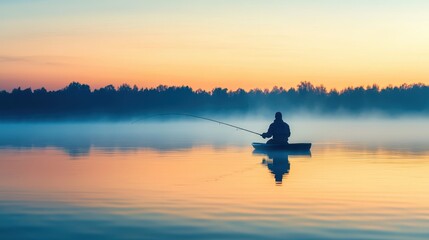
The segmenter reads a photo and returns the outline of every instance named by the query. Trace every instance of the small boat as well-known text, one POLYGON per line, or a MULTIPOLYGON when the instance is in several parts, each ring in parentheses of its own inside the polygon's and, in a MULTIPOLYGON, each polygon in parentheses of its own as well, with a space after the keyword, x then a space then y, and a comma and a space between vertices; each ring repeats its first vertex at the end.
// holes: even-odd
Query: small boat
POLYGON ((291 151, 310 151, 311 145, 311 143, 297 143, 279 144, 275 144, 257 143, 252 143, 252 145, 255 149, 256 150, 272 150, 291 151))

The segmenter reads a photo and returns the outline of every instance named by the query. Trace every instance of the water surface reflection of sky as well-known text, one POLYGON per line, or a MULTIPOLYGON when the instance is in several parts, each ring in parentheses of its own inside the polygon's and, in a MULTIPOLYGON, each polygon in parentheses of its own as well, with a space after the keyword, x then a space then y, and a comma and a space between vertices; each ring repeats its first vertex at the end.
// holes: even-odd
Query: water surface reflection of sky
MULTIPOLYGON (((216 136, 206 135, 204 123, 199 130, 192 122, 195 131, 190 131, 183 122, 182 128, 169 131, 161 131, 157 128, 127 130, 122 124, 104 125, 88 124, 56 125, 55 131, 46 132, 47 125, 31 126, 21 125, 21 129, 7 130, 0 138, 0 239, 72 239, 81 238, 104 239, 271 239, 426 239, 429 233, 429 154, 426 142, 416 141, 407 145, 407 141, 384 141, 384 136, 365 144, 361 141, 328 141, 318 136, 310 154, 275 154, 254 152, 249 143, 260 139, 215 127, 216 136), (220 141, 222 135, 228 137, 224 142, 220 141), (112 132, 103 132, 110 128, 112 132)), ((306 139, 306 134, 296 134, 294 139, 306 139)), ((423 134, 416 139, 424 139, 423 134)))

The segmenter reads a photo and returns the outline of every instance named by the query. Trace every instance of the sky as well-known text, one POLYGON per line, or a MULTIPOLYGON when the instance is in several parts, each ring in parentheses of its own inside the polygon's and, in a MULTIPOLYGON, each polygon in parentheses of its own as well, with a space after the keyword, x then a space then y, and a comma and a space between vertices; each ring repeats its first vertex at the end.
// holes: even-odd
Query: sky
POLYGON ((279 0, 106 0, 0 0, 0 89, 9 90, 16 87, 59 89, 74 81, 85 83, 96 89, 111 84, 118 86, 124 83, 141 87, 151 87, 161 85, 183 85, 209 90, 215 87, 225 87, 231 89, 271 88, 275 86, 293 87, 302 81, 309 81, 316 85, 340 89, 345 87, 377 84, 381 86, 415 83, 429 84, 429 1, 421 0, 358 0, 301 0, 297 1, 279 0))

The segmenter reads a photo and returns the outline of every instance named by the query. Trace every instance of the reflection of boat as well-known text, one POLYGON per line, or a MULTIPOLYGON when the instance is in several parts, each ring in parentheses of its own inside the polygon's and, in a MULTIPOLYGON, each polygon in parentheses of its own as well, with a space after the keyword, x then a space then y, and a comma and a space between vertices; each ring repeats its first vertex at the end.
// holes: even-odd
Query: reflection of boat
POLYGON ((262 149, 257 150, 255 149, 252 154, 265 156, 262 161, 262 164, 266 165, 267 167, 274 176, 276 184, 282 184, 283 179, 284 175, 288 174, 290 170, 289 156, 293 155, 294 156, 311 156, 310 150, 304 151, 295 151, 261 150, 262 149))
POLYGON ((287 158, 290 156, 311 156, 311 151, 299 151, 275 150, 259 149, 255 149, 253 152, 254 155, 258 155, 265 156, 269 157, 271 159, 276 158, 280 159, 287 158))
POLYGON ((309 151, 311 147, 311 143, 305 143, 277 144, 256 143, 255 143, 252 143, 252 146, 257 150, 276 150, 295 151, 309 151))

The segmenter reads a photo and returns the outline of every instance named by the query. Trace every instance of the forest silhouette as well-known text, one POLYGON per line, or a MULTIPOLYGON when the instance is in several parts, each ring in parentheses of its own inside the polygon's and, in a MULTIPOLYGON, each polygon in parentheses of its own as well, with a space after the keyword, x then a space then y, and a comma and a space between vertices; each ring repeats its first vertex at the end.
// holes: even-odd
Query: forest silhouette
POLYGON ((187 86, 167 86, 163 85, 153 88, 140 88, 124 84, 117 88, 112 85, 92 90, 89 85, 73 82, 63 89, 52 91, 48 91, 44 88, 34 90, 17 88, 10 91, 0 90, 0 120, 64 119, 75 119, 98 118, 120 119, 136 117, 141 115, 166 112, 209 113, 217 114, 244 113, 254 113, 264 111, 296 112, 301 111, 322 114, 358 114, 372 112, 390 115, 412 114, 429 115, 429 86, 422 84, 404 84, 400 86, 390 86, 382 88, 376 85, 364 87, 350 87, 339 91, 335 89, 328 90, 323 86, 315 86, 309 82, 301 82, 297 87, 287 89, 280 87, 275 87, 270 90, 266 89, 254 89, 246 91, 242 89, 232 90, 225 88, 216 88, 210 91, 198 89, 194 90, 187 86))

